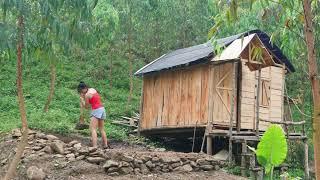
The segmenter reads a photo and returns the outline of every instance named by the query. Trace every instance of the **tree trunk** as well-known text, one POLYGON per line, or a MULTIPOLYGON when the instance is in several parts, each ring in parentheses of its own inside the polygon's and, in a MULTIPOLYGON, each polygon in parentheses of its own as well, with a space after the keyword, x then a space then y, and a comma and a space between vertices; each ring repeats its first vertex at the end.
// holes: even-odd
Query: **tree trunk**
POLYGON ((127 3, 129 3, 128 5, 130 9, 129 12, 129 19, 128 36, 128 56, 129 68, 130 84, 130 89, 128 98, 127 102, 127 106, 126 109, 128 110, 131 103, 132 96, 133 92, 133 69, 132 54, 131 50, 132 36, 132 23, 131 14, 130 1, 127 3))
POLYGON ((188 32, 187 26, 186 24, 188 19, 187 14, 187 6, 186 2, 187 4, 186 0, 184 0, 183 4, 185 4, 183 8, 183 15, 182 15, 184 19, 183 21, 182 28, 182 48, 186 48, 187 46, 187 30, 188 32))
POLYGON ((19 15, 18 20, 18 26, 17 57, 17 84, 18 102, 22 125, 22 138, 17 147, 17 150, 15 155, 9 166, 9 168, 4 178, 6 180, 12 179, 15 175, 16 173, 16 169, 19 162, 23 153, 24 149, 27 144, 28 136, 28 129, 26 113, 23 94, 22 81, 22 59, 23 39, 24 21, 22 15, 19 15))
POLYGON ((314 153, 315 169, 316 175, 316 179, 320 179, 320 98, 319 89, 318 72, 316 59, 315 44, 314 32, 312 20, 313 17, 312 12, 311 4, 311 0, 303 0, 304 18, 305 16, 304 26, 304 30, 307 47, 308 53, 308 60, 309 76, 311 83, 313 98, 313 103, 314 107, 313 111, 313 133, 314 153))
POLYGON ((49 106, 53 97, 54 93, 55 86, 56 74, 56 68, 54 64, 51 64, 50 69, 51 80, 50 83, 50 89, 46 104, 45 104, 44 108, 44 112, 48 112, 49 106))
POLYGON ((113 63, 113 56, 114 58, 113 53, 114 51, 112 46, 111 51, 111 55, 108 57, 111 57, 109 61, 110 62, 110 66, 109 69, 110 67, 109 72, 109 80, 110 92, 112 89, 112 79, 113 75, 112 77, 113 63))

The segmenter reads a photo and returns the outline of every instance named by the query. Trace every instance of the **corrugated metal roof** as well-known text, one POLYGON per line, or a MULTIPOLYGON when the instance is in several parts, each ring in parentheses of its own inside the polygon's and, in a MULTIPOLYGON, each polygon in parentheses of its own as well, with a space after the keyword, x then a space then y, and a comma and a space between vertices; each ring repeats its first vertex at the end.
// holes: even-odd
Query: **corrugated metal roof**
POLYGON ((240 55, 242 52, 252 40, 256 35, 257 34, 252 34, 243 38, 237 39, 235 40, 223 50, 221 54, 216 55, 213 59, 213 61, 216 61, 230 59, 236 59, 240 57, 240 55))
POLYGON ((136 72, 135 75, 139 75, 151 72, 153 72, 173 67, 185 64, 196 61, 202 58, 208 57, 212 52, 213 49, 210 43, 205 43, 203 44, 202 44, 186 48, 177 50, 170 53, 164 55, 152 62, 147 65, 136 72))
MULTIPOLYGON (((166 69, 177 67, 183 65, 188 65, 192 63, 195 63, 206 58, 213 56, 213 47, 211 41, 206 43, 202 44, 182 49, 177 50, 169 53, 162 56, 150 63, 145 66, 136 72, 135 75, 141 75, 166 69)), ((225 38, 217 39, 215 44, 221 47, 227 46, 235 40, 243 36, 247 36, 251 34, 257 34, 260 39, 268 50, 275 56, 278 62, 276 63, 285 63, 288 69, 292 72, 294 72, 294 67, 287 58, 283 55, 281 51, 277 46, 270 43, 270 37, 265 33, 259 30, 250 31, 231 36, 225 38)))

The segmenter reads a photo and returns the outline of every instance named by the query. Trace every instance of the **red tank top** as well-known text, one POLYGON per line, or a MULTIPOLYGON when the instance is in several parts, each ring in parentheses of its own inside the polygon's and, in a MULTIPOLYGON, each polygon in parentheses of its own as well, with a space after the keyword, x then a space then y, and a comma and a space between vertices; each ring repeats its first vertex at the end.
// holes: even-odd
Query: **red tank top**
POLYGON ((97 109, 101 107, 103 107, 103 105, 101 101, 100 95, 97 93, 95 93, 91 98, 90 100, 89 98, 89 102, 91 105, 92 109, 97 109))

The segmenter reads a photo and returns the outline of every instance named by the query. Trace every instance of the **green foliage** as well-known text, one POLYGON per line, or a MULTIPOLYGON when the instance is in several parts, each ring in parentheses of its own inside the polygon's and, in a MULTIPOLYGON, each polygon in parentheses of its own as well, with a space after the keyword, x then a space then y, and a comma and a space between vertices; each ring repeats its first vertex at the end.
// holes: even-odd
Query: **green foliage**
POLYGON ((287 154, 287 144, 286 140, 285 135, 281 126, 277 125, 270 125, 266 131, 261 138, 259 143, 258 144, 257 151, 252 148, 249 148, 254 151, 257 157, 258 163, 264 167, 267 174, 271 174, 271 179, 273 175, 273 168, 278 166, 282 164, 286 158, 287 154))
POLYGON ((250 56, 251 56, 251 60, 252 59, 255 61, 261 62, 263 60, 262 53, 262 48, 254 46, 253 46, 250 56))
MULTIPOLYGON (((306 59, 306 51, 303 37, 302 24, 304 20, 301 14, 302 10, 300 1, 278 1, 294 10, 283 8, 280 4, 267 0, 259 1, 255 0, 209 1, 179 0, 142 0, 136 1, 114 0, 87 0, 83 1, 73 0, 69 1, 59 0, 54 1, 46 0, 33 1, 25 0, 0 0, 1 9, 0 16, 0 88, 1 92, 0 109, 0 132, 6 132, 15 127, 19 124, 19 114, 16 99, 15 77, 16 19, 18 9, 26 16, 25 23, 24 80, 24 90, 30 126, 44 130, 65 133, 73 131, 74 124, 78 121, 79 109, 78 95, 75 90, 77 85, 81 79, 101 92, 108 114, 108 122, 124 114, 128 115, 139 110, 139 101, 141 89, 141 79, 135 77, 132 103, 126 112, 125 108, 129 90, 128 55, 128 30, 132 29, 132 51, 134 71, 163 54, 172 50, 206 42, 208 37, 223 37, 258 28, 272 36, 271 41, 278 45, 295 66, 296 72, 288 76, 287 83, 290 97, 301 97, 304 101, 303 111, 307 114, 311 114, 311 93, 310 86, 307 80, 306 65, 302 59, 306 59), (48 93, 49 75, 48 64, 54 62, 57 66, 56 92, 48 114, 42 114, 42 109, 48 93), (207 30, 214 26, 208 34, 207 30)), ((320 8, 314 8, 314 21, 316 37, 316 47, 319 47, 320 29, 320 8)), ((125 137, 125 129, 106 123, 108 135, 119 137, 125 137)), ((307 136, 312 137, 311 121, 307 119, 307 136)), ((303 119, 297 110, 293 109, 295 119, 303 119)), ((316 52, 319 58, 320 51, 316 52)), ((313 3, 313 7, 319 6, 313 3)))
MULTIPOLYGON (((97 75, 89 75, 95 68, 90 64, 94 64, 97 67, 102 65, 98 63, 100 56, 90 56, 94 52, 89 51, 80 61, 76 56, 69 59, 62 59, 62 65, 57 71, 57 81, 55 95, 49 110, 46 114, 41 111, 46 100, 49 89, 48 82, 50 77, 45 75, 50 72, 44 63, 34 60, 26 61, 24 65, 25 69, 23 73, 24 79, 24 91, 28 120, 31 128, 39 129, 45 131, 63 133, 67 133, 78 132, 74 130, 75 125, 78 121, 80 111, 79 102, 79 96, 77 93, 76 88, 80 80, 83 80, 91 86, 99 90, 102 95, 102 99, 107 111, 106 129, 108 136, 117 139, 126 139, 128 130, 124 128, 110 124, 110 122, 127 113, 124 108, 129 91, 129 80, 125 67, 127 65, 123 59, 114 59, 114 63, 119 63, 119 66, 114 66, 112 80, 114 81, 114 85, 111 89, 108 84, 109 78, 108 74, 104 72, 104 69, 99 69, 96 73, 103 74, 103 78, 97 81, 97 75)), ((1 121, 0 128, 0 132, 7 132, 16 127, 20 126, 20 117, 16 98, 15 75, 15 63, 14 59, 8 59, 4 61, 0 61, 0 73, 1 84, 0 89, 2 93, 0 104, 0 117, 1 121)), ((136 78, 134 82, 137 87, 134 90, 132 104, 127 115, 133 112, 138 112, 139 108, 139 101, 141 90, 140 88, 141 80, 136 78)), ((80 131, 86 135, 89 135, 89 131, 80 131)), ((89 122, 89 117, 87 116, 85 121, 89 122)), ((105 65, 107 69, 109 65, 105 65)), ((90 114, 88 110, 86 114, 90 114)), ((104 63, 100 61, 101 64, 106 64, 104 63)))
MULTIPOLYGON (((236 7, 237 13, 237 20, 233 20, 231 17, 230 10, 231 6, 230 1, 216 1, 212 0, 209 7, 212 12, 212 18, 215 24, 212 26, 217 29, 214 35, 215 38, 223 37, 254 29, 259 29, 265 32, 271 36, 271 42, 278 46, 295 67, 296 71, 287 75, 286 78, 286 85, 288 89, 288 96, 301 100, 301 103, 297 105, 307 116, 302 115, 296 108, 292 108, 293 116, 293 121, 297 121, 306 120, 306 132, 309 138, 312 139, 312 122, 310 116, 312 113, 312 99, 310 83, 308 80, 308 70, 306 61, 307 57, 306 47, 303 30, 304 17, 303 16, 302 1, 265 0, 254 0, 250 1, 244 0, 239 0, 232 8, 236 7)), ((319 47, 320 39, 320 10, 318 1, 313 1, 312 5, 314 17, 313 20, 316 47, 319 47)), ((299 144, 298 146, 292 146, 293 151, 290 155, 290 165, 297 168, 303 167, 302 161, 297 162, 301 157, 299 144)), ((309 160, 313 161, 312 143, 309 143, 310 147, 309 160)), ((318 65, 320 62, 320 51, 317 51, 317 57, 318 65)), ((210 28, 209 29, 208 35, 212 34, 210 28)), ((301 130, 296 127, 297 132, 301 130)))
POLYGON ((234 167, 229 167, 226 169, 228 173, 230 173, 236 175, 241 175, 241 167, 239 166, 232 166, 234 167))
POLYGON ((289 180, 299 180, 304 179, 300 177, 304 177, 304 171, 300 169, 292 169, 294 168, 290 169, 289 170, 287 174, 289 175, 287 176, 289 180))
POLYGON ((263 135, 258 145, 258 147, 256 153, 258 161, 258 162, 266 168, 266 173, 269 173, 274 166, 278 166, 282 163, 283 163, 286 157, 287 153, 287 144, 286 140, 285 135, 280 125, 271 125, 263 135))

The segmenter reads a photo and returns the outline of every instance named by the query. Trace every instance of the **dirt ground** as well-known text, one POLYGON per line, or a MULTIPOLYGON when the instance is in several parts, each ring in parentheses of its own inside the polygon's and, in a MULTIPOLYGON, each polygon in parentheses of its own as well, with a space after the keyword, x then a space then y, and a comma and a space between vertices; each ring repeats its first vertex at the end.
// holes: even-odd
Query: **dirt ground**
MULTIPOLYGON (((103 168, 99 165, 89 163, 83 160, 70 162, 57 158, 54 154, 43 154, 40 156, 36 154, 32 154, 23 158, 21 163, 18 168, 17 180, 22 180, 27 179, 26 174, 27 167, 36 166, 42 168, 49 180, 77 180, 75 179, 92 180, 106 179, 125 180, 129 179, 138 180, 150 179, 169 180, 178 180, 211 179, 222 180, 229 179, 231 180, 246 179, 244 178, 228 174, 222 170, 205 172, 206 171, 198 172, 183 173, 175 172, 157 174, 137 175, 125 175, 113 177, 109 176, 104 172, 103 168)), ((8 161, 13 157, 16 146, 16 141, 12 139, 10 135, 1 137, 0 142, 0 178, 4 175, 8 167, 8 161)), ((110 151, 123 152, 150 153, 150 149, 149 149, 143 145, 133 145, 127 142, 113 141, 111 139, 110 143, 112 147, 110 151)), ((85 145, 90 145, 90 140, 89 138, 78 135, 65 136, 57 135, 61 140, 67 143, 75 139, 85 145)), ((158 152, 163 155, 170 156, 174 156, 176 152, 158 152)))

